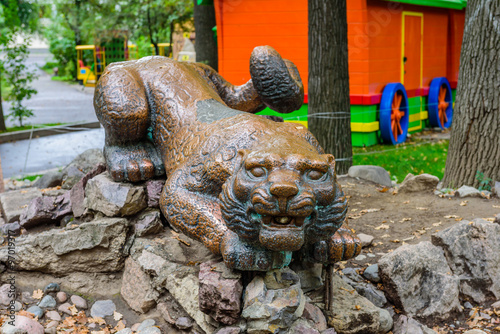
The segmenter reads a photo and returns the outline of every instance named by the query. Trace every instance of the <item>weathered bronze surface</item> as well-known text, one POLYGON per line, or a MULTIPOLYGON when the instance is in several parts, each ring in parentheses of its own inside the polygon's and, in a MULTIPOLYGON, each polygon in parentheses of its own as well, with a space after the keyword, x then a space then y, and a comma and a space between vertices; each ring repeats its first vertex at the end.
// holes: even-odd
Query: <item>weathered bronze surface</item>
POLYGON ((94 99, 96 113, 106 132, 105 156, 109 171, 114 179, 135 182, 166 174, 167 178, 160 202, 162 211, 172 225, 191 237, 202 241, 213 253, 222 255, 227 266, 242 270, 267 270, 288 265, 294 252, 313 262, 331 263, 350 258, 358 254, 361 248, 359 240, 346 226, 347 201, 336 179, 334 156, 324 153, 313 135, 300 125, 291 123, 280 123, 252 114, 268 106, 277 111, 285 113, 298 109, 303 101, 303 86, 297 70, 292 62, 282 59, 276 51, 269 47, 257 47, 252 54, 250 64, 251 80, 242 86, 233 86, 207 65, 192 63, 179 63, 163 57, 149 57, 138 60, 111 64, 98 82, 94 99))

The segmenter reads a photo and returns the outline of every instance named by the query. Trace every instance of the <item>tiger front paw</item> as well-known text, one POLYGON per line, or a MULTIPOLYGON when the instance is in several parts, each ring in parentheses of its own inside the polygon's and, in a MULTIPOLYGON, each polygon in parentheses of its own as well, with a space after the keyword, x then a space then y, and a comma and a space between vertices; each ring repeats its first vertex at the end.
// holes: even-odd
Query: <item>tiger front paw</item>
POLYGON ((309 255, 313 262, 328 264, 332 264, 340 261, 344 261, 352 258, 360 254, 362 246, 359 238, 349 229, 345 228, 341 228, 332 236, 328 240, 316 242, 313 246, 310 254, 309 255))

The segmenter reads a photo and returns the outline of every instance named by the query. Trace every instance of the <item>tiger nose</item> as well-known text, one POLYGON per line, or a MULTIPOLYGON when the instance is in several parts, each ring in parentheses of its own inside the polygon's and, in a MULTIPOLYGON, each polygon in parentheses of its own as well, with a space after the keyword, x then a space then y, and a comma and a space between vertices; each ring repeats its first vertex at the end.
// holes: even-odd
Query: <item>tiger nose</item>
POLYGON ((271 185, 270 190, 271 194, 272 194, 278 197, 288 197, 295 196, 298 192, 299 190, 296 184, 287 182, 286 183, 282 182, 278 182, 280 183, 275 183, 271 185))

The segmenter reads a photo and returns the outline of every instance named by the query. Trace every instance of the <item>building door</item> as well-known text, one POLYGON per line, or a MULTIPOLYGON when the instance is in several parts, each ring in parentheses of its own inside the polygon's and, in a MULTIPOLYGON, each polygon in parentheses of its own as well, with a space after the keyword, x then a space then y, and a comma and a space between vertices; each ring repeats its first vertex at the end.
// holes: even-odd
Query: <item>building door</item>
POLYGON ((412 92, 410 91, 418 89, 422 87, 423 62, 422 52, 423 50, 423 13, 407 12, 403 12, 402 21, 402 55, 401 80, 407 91, 412 92))

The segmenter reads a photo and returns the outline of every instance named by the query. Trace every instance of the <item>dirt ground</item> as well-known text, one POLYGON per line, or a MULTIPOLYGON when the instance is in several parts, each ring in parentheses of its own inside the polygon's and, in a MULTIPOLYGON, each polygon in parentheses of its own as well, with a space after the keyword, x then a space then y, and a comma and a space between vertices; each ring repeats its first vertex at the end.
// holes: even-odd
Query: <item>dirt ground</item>
MULTIPOLYGON (((341 270, 344 266, 365 269, 368 265, 377 263, 380 257, 404 244, 416 244, 422 241, 430 241, 431 235, 463 220, 472 220, 478 218, 493 220, 496 214, 500 214, 500 198, 487 199, 477 198, 460 198, 456 197, 444 198, 434 195, 432 191, 420 193, 396 193, 393 189, 383 192, 382 187, 371 182, 353 178, 340 176, 339 181, 345 193, 349 199, 349 226, 357 232, 375 236, 372 245, 362 250, 361 255, 369 255, 363 260, 353 259, 337 265, 341 270)), ((471 310, 465 309, 463 314, 455 319, 450 321, 437 323, 422 321, 441 334, 462 333, 466 330, 474 328, 480 328, 488 333, 500 333, 500 328, 498 324, 487 324, 479 321, 473 326, 471 321, 475 316, 469 317, 471 310)), ((489 307, 493 301, 489 301, 483 305, 477 305, 477 312, 488 311, 489 307)))

